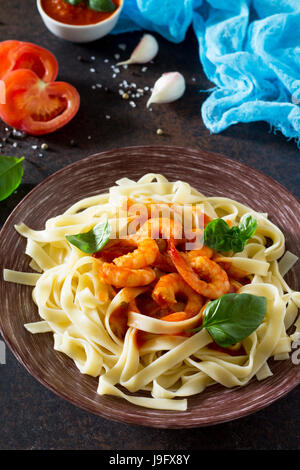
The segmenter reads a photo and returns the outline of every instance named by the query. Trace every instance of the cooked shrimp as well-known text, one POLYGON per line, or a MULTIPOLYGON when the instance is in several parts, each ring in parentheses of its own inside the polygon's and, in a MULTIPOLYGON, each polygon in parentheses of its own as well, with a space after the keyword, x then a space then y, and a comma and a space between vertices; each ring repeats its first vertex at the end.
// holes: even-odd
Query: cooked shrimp
POLYGON ((155 267, 161 271, 164 272, 168 273, 171 272, 176 272, 176 269, 167 253, 161 253, 159 252, 153 264, 153 267, 155 267))
POLYGON ((187 257, 179 252, 172 241, 169 241, 169 255, 178 272, 190 287, 200 294, 211 299, 215 299, 229 291, 230 287, 230 283, 226 272, 215 262, 205 256, 200 256, 195 258, 190 261, 187 257), (201 280, 201 276, 205 278, 205 280, 201 280))
POLYGON ((204 296, 213 299, 215 299, 227 293, 230 289, 230 282, 227 273, 215 262, 205 256, 200 256, 191 260, 191 266, 196 272, 199 276, 198 286, 197 292, 201 293, 204 296), (200 278, 204 278, 204 280, 200 278))
POLYGON ((166 218, 151 218, 146 221, 136 233, 133 237, 135 240, 146 238, 160 239, 158 238, 167 239, 173 239, 176 244, 182 241, 183 235, 182 229, 182 225, 179 221, 166 218))
POLYGON ((114 259, 113 261, 117 266, 127 268, 137 269, 146 267, 154 263, 155 260, 159 253, 159 249, 157 244, 153 239, 149 238, 136 241, 137 249, 132 252, 119 257, 114 259))
POLYGON ((162 307, 173 306, 177 301, 175 296, 179 294, 185 298, 186 300, 185 312, 192 316, 198 313, 201 308, 203 304, 203 300, 201 296, 192 289, 182 278, 178 273, 171 273, 161 277, 155 286, 153 290, 152 295, 153 299, 162 307))
POLYGON ((154 270, 150 268, 138 269, 134 269, 116 266, 114 263, 100 262, 97 265, 97 269, 103 282, 107 284, 112 285, 118 288, 127 287, 135 287, 147 285, 151 283, 156 277, 154 270))
POLYGON ((155 260, 151 266, 155 267, 161 271, 166 273, 171 272, 176 272, 176 269, 171 260, 167 252, 168 245, 168 241, 163 239, 157 239, 155 240, 158 246, 159 250, 159 252, 155 260))
POLYGON ((185 229, 184 234, 184 243, 185 241, 184 248, 185 250, 194 249, 200 249, 203 245, 203 229, 198 228, 195 228, 191 229, 185 229))
POLYGON ((211 259, 214 253, 214 250, 207 246, 203 245, 201 249, 192 250, 185 253, 189 260, 191 260, 199 256, 205 256, 211 259))
POLYGON ((120 257, 134 250, 137 244, 127 239, 113 239, 108 241, 108 242, 103 249, 93 254, 93 257, 97 258, 101 258, 108 262, 112 262, 116 258, 120 257))

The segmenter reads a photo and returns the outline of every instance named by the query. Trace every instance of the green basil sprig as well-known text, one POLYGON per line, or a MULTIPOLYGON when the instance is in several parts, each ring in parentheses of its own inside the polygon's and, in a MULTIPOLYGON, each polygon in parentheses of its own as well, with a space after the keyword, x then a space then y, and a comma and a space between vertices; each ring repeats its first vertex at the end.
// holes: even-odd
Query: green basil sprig
MULTIPOLYGON (((89 8, 99 12, 112 12, 117 8, 115 4, 114 4, 112 0, 86 0, 85 4, 87 4, 89 8)), ((82 3, 84 1, 82 0, 65 0, 66 2, 71 4, 72 5, 76 6, 82 3)))
POLYGON ((72 244, 85 253, 90 254, 96 253, 102 249, 106 244, 109 240, 112 228, 107 219, 106 221, 96 224, 92 229, 87 232, 74 235, 66 235, 66 239, 72 244))
POLYGON ((244 248, 247 242, 255 233, 257 226, 257 220, 250 215, 245 214, 241 219, 239 225, 230 228, 224 220, 220 218, 215 219, 208 223, 204 231, 204 244, 217 251, 226 252, 230 250, 237 252, 241 252, 244 248))
POLYGON ((0 158, 0 202, 8 197, 17 189, 21 182, 23 176, 24 170, 22 163, 24 157, 19 158, 15 157, 10 157, 1 155, 0 158))
POLYGON ((265 297, 244 293, 233 293, 226 294, 215 300, 208 303, 204 311, 204 319, 202 325, 191 331, 195 332, 205 328, 219 346, 226 348, 241 341, 250 335, 261 323, 267 311, 267 301, 265 297))
POLYGON ((83 0, 63 0, 67 2, 67 3, 71 3, 70 4, 75 6, 81 3, 82 3, 83 0))

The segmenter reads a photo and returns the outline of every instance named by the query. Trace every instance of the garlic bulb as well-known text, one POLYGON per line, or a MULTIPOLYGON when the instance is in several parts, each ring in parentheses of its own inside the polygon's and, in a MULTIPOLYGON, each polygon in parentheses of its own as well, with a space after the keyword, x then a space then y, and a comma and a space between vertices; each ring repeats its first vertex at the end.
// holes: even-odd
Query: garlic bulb
POLYGON ((117 65, 133 64, 137 63, 142 64, 146 63, 150 61, 157 55, 159 47, 157 41, 154 36, 149 34, 145 34, 137 46, 132 53, 129 59, 125 61, 117 63, 117 65))
POLYGON ((147 108, 153 103, 167 103, 172 102, 180 98, 184 94, 186 86, 184 77, 178 72, 169 72, 163 74, 155 83, 152 93, 147 103, 147 108))

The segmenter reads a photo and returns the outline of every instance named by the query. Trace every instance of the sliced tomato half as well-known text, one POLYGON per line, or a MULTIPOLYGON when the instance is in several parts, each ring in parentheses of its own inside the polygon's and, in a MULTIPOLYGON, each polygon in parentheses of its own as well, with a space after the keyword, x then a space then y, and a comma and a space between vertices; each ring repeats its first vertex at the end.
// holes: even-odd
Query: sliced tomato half
POLYGON ((64 82, 55 82, 45 83, 31 70, 21 69, 7 73, 3 79, 0 89, 5 87, 5 103, 0 103, 0 116, 6 124, 32 135, 38 135, 47 134, 55 131, 69 122, 75 115, 79 109, 80 99, 78 92, 72 85, 64 82))
POLYGON ((34 71, 39 78, 45 82, 51 82, 56 79, 58 72, 58 63, 54 55, 49 50, 31 43, 13 40, 9 40, 0 42, 0 80, 9 72, 19 69, 28 69, 34 71))
POLYGON ((6 74, 11 66, 11 62, 9 58, 9 56, 10 52, 17 49, 21 43, 20 41, 14 40, 7 40, 0 43, 0 79, 6 74))

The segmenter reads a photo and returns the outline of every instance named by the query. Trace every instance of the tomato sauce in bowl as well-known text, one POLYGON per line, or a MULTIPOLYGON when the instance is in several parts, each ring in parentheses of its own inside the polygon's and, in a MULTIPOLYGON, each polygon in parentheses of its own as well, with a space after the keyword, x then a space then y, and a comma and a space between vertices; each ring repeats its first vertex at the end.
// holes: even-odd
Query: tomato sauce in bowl
POLYGON ((95 24, 108 19, 114 14, 116 10, 120 5, 120 0, 112 0, 116 7, 115 11, 109 12, 100 12, 90 9, 84 1, 76 6, 72 5, 64 0, 41 0, 42 7, 46 14, 55 20, 62 23, 71 25, 80 26, 95 24))

